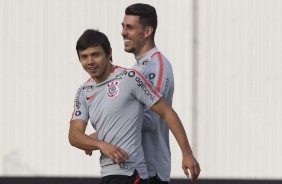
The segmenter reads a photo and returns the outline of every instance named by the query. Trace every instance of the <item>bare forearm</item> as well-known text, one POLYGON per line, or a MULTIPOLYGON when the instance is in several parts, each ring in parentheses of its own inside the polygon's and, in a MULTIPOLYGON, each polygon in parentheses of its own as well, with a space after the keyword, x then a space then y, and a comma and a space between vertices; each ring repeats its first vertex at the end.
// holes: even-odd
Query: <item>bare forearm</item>
POLYGON ((113 161, 113 163, 122 163, 126 160, 128 156, 126 152, 118 146, 107 143, 103 141, 97 139, 95 133, 89 136, 85 134, 85 131, 87 123, 85 121, 81 120, 74 120, 70 122, 69 137, 69 141, 71 145, 80 149, 88 151, 87 152, 87 154, 92 155, 92 150, 96 150, 99 149, 99 150, 113 161))
POLYGON ((70 130, 69 137, 69 141, 71 145, 80 149, 85 150, 96 150, 100 148, 101 141, 97 139, 94 139, 90 137, 82 132, 75 130, 70 130))
POLYGON ((166 123, 176 139, 182 151, 182 154, 192 154, 192 150, 189 143, 188 138, 187 138, 185 130, 178 116, 174 110, 170 109, 168 113, 163 116, 165 117, 163 117, 166 123))
POLYGON ((184 172, 189 177, 189 173, 187 169, 189 169, 189 170, 191 174, 191 181, 195 181, 198 177, 200 173, 201 170, 199 164, 193 154, 187 138, 185 130, 176 112, 162 99, 161 98, 158 102, 151 107, 152 110, 157 113, 163 118, 176 139, 181 149, 183 156, 182 164, 182 168, 184 172))
POLYGON ((187 138, 185 130, 177 114, 173 109, 172 107, 167 104, 163 98, 156 103, 156 104, 151 107, 151 111, 152 110, 161 116, 165 121, 167 125, 173 134, 177 141, 182 151, 183 156, 184 155, 188 154, 192 154, 192 151, 187 138))

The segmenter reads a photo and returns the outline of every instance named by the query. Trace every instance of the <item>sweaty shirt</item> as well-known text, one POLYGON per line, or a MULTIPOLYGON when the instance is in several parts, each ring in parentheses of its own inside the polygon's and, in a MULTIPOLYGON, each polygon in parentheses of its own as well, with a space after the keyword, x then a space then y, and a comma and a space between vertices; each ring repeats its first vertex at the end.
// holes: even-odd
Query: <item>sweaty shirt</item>
MULTIPOLYGON (((143 131, 142 144, 144 151, 145 158, 147 166, 149 177, 155 177, 156 172, 162 181, 170 181, 171 163, 171 157, 169 141, 169 130, 163 119, 155 113, 148 109, 145 112, 143 127, 143 131), (145 122, 150 118, 151 122, 145 122), (155 130, 153 131, 147 131, 151 129, 150 128, 155 130)), ((158 51, 159 50, 155 47, 143 55, 136 58, 137 63, 132 67, 142 73, 146 78, 165 99, 168 104, 172 105, 172 101, 174 89, 174 79, 172 67, 170 63, 166 57, 158 51)))
POLYGON ((134 70, 130 70, 115 66, 108 78, 104 81, 98 84, 92 79, 91 79, 80 87, 77 92, 74 103, 74 110, 72 120, 79 119, 86 121, 87 123, 89 119, 97 133, 97 138, 108 143, 119 146, 121 148, 128 154, 128 158, 123 165, 114 164, 107 156, 101 153, 100 159, 101 173, 102 177, 109 175, 132 175, 135 169, 137 170, 141 178, 148 178, 147 169, 145 163, 144 155, 141 143, 141 130, 145 105, 149 108, 158 101, 162 97, 140 73, 134 70))

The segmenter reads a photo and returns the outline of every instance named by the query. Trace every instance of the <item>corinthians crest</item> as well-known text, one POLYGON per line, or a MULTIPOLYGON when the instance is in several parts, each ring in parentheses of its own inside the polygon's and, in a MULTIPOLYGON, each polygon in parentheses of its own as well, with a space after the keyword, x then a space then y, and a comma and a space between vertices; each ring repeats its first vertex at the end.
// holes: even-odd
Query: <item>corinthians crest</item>
POLYGON ((119 91, 118 84, 120 83, 117 81, 113 81, 115 82, 108 83, 107 86, 108 86, 107 95, 109 98, 112 98, 118 95, 119 91))

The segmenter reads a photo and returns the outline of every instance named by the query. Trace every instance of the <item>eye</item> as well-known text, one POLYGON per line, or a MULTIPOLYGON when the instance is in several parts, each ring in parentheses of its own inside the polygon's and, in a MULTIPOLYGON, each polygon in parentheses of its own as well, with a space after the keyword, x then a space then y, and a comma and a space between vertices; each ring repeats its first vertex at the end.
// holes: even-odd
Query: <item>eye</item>
POLYGON ((99 53, 95 53, 91 54, 91 57, 97 57, 101 54, 99 53))
POLYGON ((127 29, 129 30, 133 30, 135 28, 132 26, 128 26, 127 29))
POLYGON ((80 59, 83 60, 87 59, 87 55, 80 55, 80 59))

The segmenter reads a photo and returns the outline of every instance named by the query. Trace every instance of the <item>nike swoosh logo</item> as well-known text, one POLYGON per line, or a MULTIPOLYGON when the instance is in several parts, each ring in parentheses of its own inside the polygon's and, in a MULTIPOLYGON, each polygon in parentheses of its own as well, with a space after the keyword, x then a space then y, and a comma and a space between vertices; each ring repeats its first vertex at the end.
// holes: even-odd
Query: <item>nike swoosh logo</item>
POLYGON ((91 99, 96 95, 94 94, 88 97, 86 97, 86 100, 90 100, 91 99))

